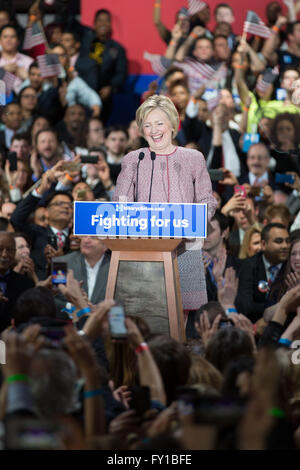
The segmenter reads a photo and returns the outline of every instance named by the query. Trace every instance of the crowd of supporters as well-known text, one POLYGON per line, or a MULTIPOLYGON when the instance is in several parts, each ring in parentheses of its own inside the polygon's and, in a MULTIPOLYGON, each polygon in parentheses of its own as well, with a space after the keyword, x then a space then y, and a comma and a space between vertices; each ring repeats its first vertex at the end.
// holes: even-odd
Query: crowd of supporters
POLYGON ((157 78, 141 96, 141 102, 154 94, 169 95, 180 115, 180 129, 174 144, 199 150, 205 157, 218 207, 209 225, 202 252, 206 276, 207 303, 196 311, 185 312, 186 340, 183 344, 152 329, 141 317, 126 315, 127 340, 115 341, 110 334, 107 315, 115 301, 104 299, 111 255, 100 238, 73 236, 73 201, 114 201, 114 191, 125 153, 147 146, 136 123, 108 125, 114 103, 125 84, 128 72, 125 48, 112 38, 111 13, 103 8, 95 13, 93 28, 83 26, 70 12, 68 2, 58 2, 55 22, 43 27, 43 2, 34 2, 29 11, 27 28, 23 31, 9 3, 0 1, 0 76, 6 86, 6 104, 1 106, 0 137, 0 330, 7 362, 1 365, 0 414, 3 425, 0 440, 2 448, 131 450, 300 449, 300 336, 300 39, 299 0, 272 1, 266 5, 266 25, 254 11, 246 13, 244 31, 235 31, 235 12, 230 4, 220 2, 212 12, 208 2, 191 0, 177 12, 174 26, 170 31, 161 20, 161 9, 168 10, 168 0, 155 0, 152 17, 158 33, 167 46, 164 55, 145 50, 144 60, 149 60, 157 78), (54 257, 68 263, 67 283, 56 286, 52 283, 51 262, 54 257), (93 156, 96 163, 82 163, 82 156, 93 156), (216 24, 212 31, 207 27, 213 15, 216 24))

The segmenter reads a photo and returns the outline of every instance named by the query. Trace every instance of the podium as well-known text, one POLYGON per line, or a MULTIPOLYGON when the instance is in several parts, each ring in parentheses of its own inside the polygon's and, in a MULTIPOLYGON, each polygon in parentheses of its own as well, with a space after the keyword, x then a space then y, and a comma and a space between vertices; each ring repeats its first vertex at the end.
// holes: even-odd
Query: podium
POLYGON ((127 314, 140 316, 146 320, 152 331, 157 333, 168 334, 182 343, 185 339, 185 331, 181 297, 177 257, 176 250, 182 240, 178 239, 106 239, 104 243, 112 252, 106 292, 106 298, 114 298, 124 306, 127 314))
POLYGON ((127 315, 136 315, 145 319, 153 332, 170 335, 175 339, 181 341, 185 341, 185 333, 180 286, 177 255, 178 248, 183 239, 197 239, 206 237, 207 225, 207 204, 189 203, 161 203, 93 201, 75 201, 74 206, 74 234, 81 236, 97 236, 103 239, 105 244, 112 252, 106 292, 106 298, 112 298, 124 305, 127 315))

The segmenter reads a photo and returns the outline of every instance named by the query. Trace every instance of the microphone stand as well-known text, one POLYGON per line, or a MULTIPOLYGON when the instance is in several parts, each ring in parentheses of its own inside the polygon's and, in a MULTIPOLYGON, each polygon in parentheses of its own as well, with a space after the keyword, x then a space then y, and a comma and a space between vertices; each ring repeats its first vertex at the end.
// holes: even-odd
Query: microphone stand
POLYGON ((150 185, 149 200, 148 202, 152 201, 151 200, 152 187, 153 181, 154 162, 156 158, 156 156, 155 152, 151 152, 150 155, 151 155, 152 165, 151 180, 150 185))

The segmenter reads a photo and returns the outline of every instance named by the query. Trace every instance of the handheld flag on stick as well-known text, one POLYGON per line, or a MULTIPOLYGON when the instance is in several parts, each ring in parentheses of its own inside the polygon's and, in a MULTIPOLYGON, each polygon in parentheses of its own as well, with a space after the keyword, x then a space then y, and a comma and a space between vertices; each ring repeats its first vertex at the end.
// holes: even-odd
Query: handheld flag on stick
POLYGON ((61 71, 61 66, 59 60, 59 58, 57 54, 46 54, 37 57, 37 61, 41 72, 41 77, 46 78, 54 77, 59 75, 61 71))
POLYGON ((5 94, 8 95, 13 91, 14 84, 17 78, 15 75, 8 72, 3 68, 0 68, 0 80, 2 80, 4 82, 5 86, 5 94))
POLYGON ((29 53, 33 58, 37 58, 37 56, 45 54, 47 46, 44 34, 39 23, 35 22, 30 28, 26 28, 24 41, 23 45, 23 49, 29 52, 29 53))
POLYGON ((246 19, 244 23, 244 33, 249 33, 259 37, 266 38, 270 37, 271 33, 270 30, 255 12, 248 10, 246 19))

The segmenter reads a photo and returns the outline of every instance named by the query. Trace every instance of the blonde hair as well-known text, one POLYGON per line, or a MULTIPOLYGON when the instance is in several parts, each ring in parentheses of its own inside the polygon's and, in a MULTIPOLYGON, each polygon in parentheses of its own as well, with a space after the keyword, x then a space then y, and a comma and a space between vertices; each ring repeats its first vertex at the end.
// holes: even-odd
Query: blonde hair
POLYGON ((191 357, 192 361, 189 373, 188 384, 191 385, 199 385, 199 384, 208 386, 220 392, 222 387, 223 379, 221 374, 217 368, 212 364, 208 362, 205 358, 198 355, 192 354, 191 357))
POLYGON ((166 96, 162 95, 152 95, 140 106, 136 112, 136 121, 140 131, 140 132, 144 138, 143 125, 144 121, 148 114, 155 109, 159 109, 165 113, 171 124, 173 129, 173 137, 177 136, 179 125, 179 116, 176 108, 170 98, 166 96))
POLYGON ((239 255, 239 259, 244 259, 248 257, 249 257, 249 247, 253 234, 257 233, 261 234, 262 230, 262 229, 260 225, 261 224, 255 223, 246 230, 244 237, 243 242, 240 249, 239 255))

